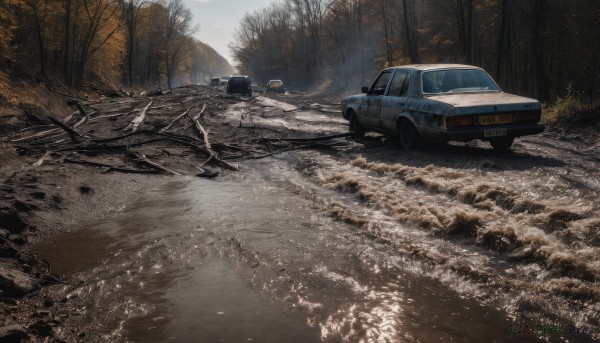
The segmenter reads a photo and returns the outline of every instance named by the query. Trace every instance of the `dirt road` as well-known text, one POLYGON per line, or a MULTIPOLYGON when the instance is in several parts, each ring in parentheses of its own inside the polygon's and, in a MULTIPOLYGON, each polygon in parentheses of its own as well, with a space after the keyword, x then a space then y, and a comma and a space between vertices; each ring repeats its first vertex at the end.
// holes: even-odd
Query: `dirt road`
MULTIPOLYGON (((125 119, 120 114, 151 107, 139 130, 159 130, 190 107, 195 114, 187 122, 174 122, 177 142, 185 141, 197 118, 205 132, 202 137, 217 153, 209 162, 188 144, 157 142, 125 143, 137 149, 133 159, 139 164, 142 154, 171 176, 135 174, 122 156, 93 157, 96 165, 84 164, 93 155, 49 155, 41 167, 13 174, 13 190, 32 183, 45 188, 58 170, 70 179, 58 205, 29 202, 38 207, 28 221, 47 231, 32 239, 31 251, 47 260, 61 280, 43 288, 40 299, 49 303, 39 316, 57 320, 46 336, 28 329, 30 341, 53 337, 69 341, 194 342, 228 341, 289 342, 449 342, 514 341, 589 342, 599 338, 600 285, 599 143, 552 133, 518 139, 510 152, 496 153, 486 143, 449 144, 408 151, 401 149, 389 139, 373 134, 358 142, 342 137, 320 140, 301 140, 310 137, 333 136, 347 132, 347 123, 342 119, 335 99, 304 95, 261 95, 253 99, 229 98, 210 88, 188 87, 154 99, 119 98, 95 104, 91 118, 116 118, 111 128, 123 128, 135 121, 138 115, 125 119), (62 207, 66 225, 56 227, 52 207, 62 207)), ((22 310, 11 308, 17 318, 2 324, 32 325, 40 320, 18 318, 22 310)), ((88 127, 88 137, 109 136, 110 127, 88 127)), ((29 146, 30 162, 38 162, 43 153, 29 146)), ((158 167, 146 164, 141 170, 156 172, 158 167)))

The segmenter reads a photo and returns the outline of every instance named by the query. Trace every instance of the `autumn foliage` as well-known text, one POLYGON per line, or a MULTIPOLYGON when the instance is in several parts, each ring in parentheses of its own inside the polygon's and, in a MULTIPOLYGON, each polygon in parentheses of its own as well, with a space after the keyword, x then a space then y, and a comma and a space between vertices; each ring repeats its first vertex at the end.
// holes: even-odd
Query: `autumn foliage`
POLYGON ((8 77, 27 75, 42 79, 59 81, 68 86, 94 85, 98 87, 170 87, 187 83, 201 83, 211 76, 231 73, 233 69, 228 62, 211 48, 192 37, 196 30, 192 23, 192 16, 181 0, 1 0, 0 5, 0 88, 6 88, 8 77))

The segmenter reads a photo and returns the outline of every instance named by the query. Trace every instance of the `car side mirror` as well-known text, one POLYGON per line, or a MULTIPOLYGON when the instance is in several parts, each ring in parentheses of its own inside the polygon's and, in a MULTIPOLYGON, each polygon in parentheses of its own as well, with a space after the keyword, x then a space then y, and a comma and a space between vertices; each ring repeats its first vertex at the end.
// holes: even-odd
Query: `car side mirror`
POLYGON ((364 85, 361 89, 362 93, 367 93, 368 95, 369 91, 369 87, 365 86, 364 85))

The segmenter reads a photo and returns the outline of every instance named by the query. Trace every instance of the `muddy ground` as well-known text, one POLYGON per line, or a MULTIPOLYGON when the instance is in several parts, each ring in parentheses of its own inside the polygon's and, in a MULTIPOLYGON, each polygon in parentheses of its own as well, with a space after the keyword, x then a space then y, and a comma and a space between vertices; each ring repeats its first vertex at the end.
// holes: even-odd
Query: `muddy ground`
MULTIPOLYGON (((20 341, 148 341, 138 331, 147 321, 125 331, 121 326, 149 315, 113 316, 103 321, 96 319, 110 298, 91 295, 96 275, 64 267, 61 272, 30 251, 55 239, 119 216, 151 189, 179 189, 172 180, 183 180, 186 185, 205 179, 225 180, 226 187, 245 182, 268 185, 261 192, 271 197, 280 192, 292 194, 300 207, 318 218, 322 226, 333 225, 337 233, 315 231, 315 238, 328 236, 321 249, 302 247, 308 238, 278 249, 297 251, 298 256, 277 255, 251 235, 210 233, 219 239, 205 240, 230 259, 254 288, 261 289, 284 307, 293 307, 308 325, 306 337, 328 342, 380 339, 384 341, 429 341, 435 337, 449 337, 450 341, 478 341, 477 333, 434 331, 425 335, 416 323, 431 315, 425 312, 410 321, 388 303, 400 301, 390 295, 403 291, 397 275, 411 274, 434 281, 420 281, 443 299, 462 299, 471 306, 497 310, 504 323, 496 330, 503 333, 512 324, 544 323, 548 328, 574 327, 586 334, 572 335, 546 333, 526 337, 552 341, 589 341, 598 337, 600 288, 599 149, 596 121, 577 132, 564 127, 517 140, 511 152, 496 153, 484 142, 456 143, 428 146, 416 151, 402 151, 392 140, 372 133, 359 142, 346 138, 347 125, 339 113, 339 98, 312 94, 260 95, 253 98, 233 97, 216 88, 189 85, 161 95, 108 97, 72 105, 72 113, 55 114, 51 119, 34 110, 1 118, 0 169, 0 274, 2 315, 0 337, 20 341)), ((89 253, 63 259, 106 259, 106 255, 94 255, 92 245, 104 243, 90 240, 89 253)), ((441 318, 431 326, 456 325, 441 318)), ((512 337, 495 336, 495 341, 507 341, 512 337)))
MULTIPOLYGON (((317 140, 285 142, 277 138, 286 138, 287 129, 280 122, 262 127, 254 122, 253 118, 279 117, 309 104, 304 103, 284 109, 274 109, 255 99, 228 96, 221 88, 201 87, 182 87, 172 92, 144 97, 103 96, 89 103, 80 99, 81 111, 71 102, 73 113, 57 113, 49 116, 75 130, 64 129, 41 110, 28 108, 20 115, 2 116, 2 142, 0 148, 2 187, 0 191, 0 218, 2 302, 3 309, 1 337, 28 337, 34 340, 53 336, 53 327, 61 325, 62 319, 72 311, 65 299, 54 299, 52 294, 46 294, 45 285, 73 282, 53 273, 48 263, 28 252, 27 246, 61 232, 67 232, 111 216, 129 204, 139 193, 169 180, 168 176, 181 175, 210 178, 233 172, 241 172, 237 167, 242 160, 263 158, 281 151, 309 148, 330 148, 317 140), (228 107, 240 103, 252 103, 252 110, 228 119, 220 116, 228 107)), ((293 138, 312 137, 312 133, 299 134, 293 138)))

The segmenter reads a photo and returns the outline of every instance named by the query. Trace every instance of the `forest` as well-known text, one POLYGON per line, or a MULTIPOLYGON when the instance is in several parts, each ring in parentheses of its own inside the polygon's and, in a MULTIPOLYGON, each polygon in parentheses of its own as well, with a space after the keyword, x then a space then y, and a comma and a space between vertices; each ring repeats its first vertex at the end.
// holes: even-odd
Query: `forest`
POLYGON ((0 5, 0 87, 7 87, 9 78, 21 75, 32 75, 38 79, 58 81, 69 87, 77 88, 83 85, 93 85, 97 87, 172 87, 183 84, 204 83, 212 75, 229 75, 234 70, 227 61, 209 46, 193 38, 197 28, 193 25, 191 13, 180 0, 1 0, 0 5))
MULTIPOLYGON (((367 85, 382 67, 418 63, 462 63, 480 66, 490 72, 504 90, 533 97, 547 103, 572 95, 590 101, 597 98, 600 86, 600 7, 595 0, 279 0, 262 10, 247 14, 237 25, 230 47, 236 60, 239 73, 248 74, 256 84, 264 84, 270 79, 283 79, 288 87, 296 89, 323 89, 345 91, 367 85)), ((191 13, 181 0, 3 0, 0 4, 0 89, 9 87, 9 80, 16 75, 32 75, 39 79, 58 81, 69 87, 93 85, 109 88, 126 87, 171 87, 191 83, 203 83, 211 76, 228 75, 236 70, 209 46, 192 37, 196 30, 191 13)))
POLYGON ((551 101, 570 93, 589 100, 597 96, 600 85, 600 9, 596 0, 314 0, 283 0, 262 11, 247 14, 238 27, 231 47, 239 63, 239 69, 261 83, 279 77, 292 87, 312 87, 316 86, 359 89, 361 85, 367 85, 382 67, 417 63, 462 63, 480 66, 492 74, 504 90, 535 97, 543 101, 551 101))

